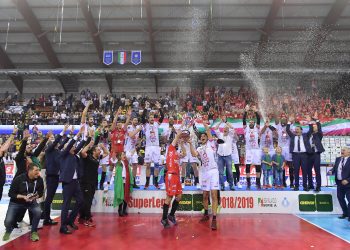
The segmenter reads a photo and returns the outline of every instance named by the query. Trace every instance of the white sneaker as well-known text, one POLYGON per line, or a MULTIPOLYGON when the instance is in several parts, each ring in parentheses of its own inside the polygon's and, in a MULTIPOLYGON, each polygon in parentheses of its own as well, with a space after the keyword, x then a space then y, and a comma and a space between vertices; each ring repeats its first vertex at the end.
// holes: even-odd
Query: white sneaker
POLYGON ((242 185, 239 183, 238 182, 237 187, 240 189, 242 189, 242 185))
POLYGON ((201 189, 201 185, 198 183, 197 182, 196 187, 197 189, 201 189))
POLYGON ((182 189, 186 188, 185 187, 185 184, 184 183, 180 184, 182 185, 182 189))
POLYGON ((160 187, 161 185, 160 189, 162 190, 165 190, 166 188, 165 184, 161 184, 160 187))

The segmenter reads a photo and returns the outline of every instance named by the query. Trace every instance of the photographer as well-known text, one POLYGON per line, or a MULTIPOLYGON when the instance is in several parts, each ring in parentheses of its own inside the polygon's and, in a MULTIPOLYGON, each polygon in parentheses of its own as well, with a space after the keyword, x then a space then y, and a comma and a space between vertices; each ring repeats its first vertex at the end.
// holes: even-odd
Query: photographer
POLYGON ((35 165, 31 163, 28 168, 28 172, 20 175, 14 179, 10 187, 9 193, 10 201, 7 212, 4 224, 5 224, 6 230, 5 234, 3 237, 3 241, 9 240, 18 213, 23 213, 28 209, 33 215, 32 225, 31 230, 31 235, 30 237, 32 241, 39 241, 39 236, 37 230, 40 218, 42 212, 38 203, 37 204, 37 199, 43 196, 44 187, 43 180, 40 176, 40 169, 35 165))

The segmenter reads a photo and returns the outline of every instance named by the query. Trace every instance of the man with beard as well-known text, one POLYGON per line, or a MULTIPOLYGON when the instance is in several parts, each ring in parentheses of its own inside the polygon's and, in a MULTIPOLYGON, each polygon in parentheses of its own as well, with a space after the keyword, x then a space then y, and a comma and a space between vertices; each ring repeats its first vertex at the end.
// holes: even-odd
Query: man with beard
POLYGON ((243 115, 243 125, 245 140, 245 148, 246 152, 245 159, 246 168, 247 184, 247 189, 249 190, 251 186, 250 169, 252 163, 256 169, 256 184, 258 189, 261 189, 260 176, 261 178, 261 151, 259 147, 259 140, 260 120, 260 116, 257 111, 255 106, 250 110, 248 104, 243 115), (246 122, 248 110, 254 112, 257 120, 255 125, 255 121, 250 119, 248 127, 246 122))
MULTIPOLYGON (((125 123, 123 125, 122 120, 119 116, 122 112, 122 108, 120 106, 118 110, 116 113, 110 131, 111 129, 110 139, 111 143, 111 147, 110 158, 111 158, 117 154, 120 153, 124 152, 124 148, 127 131, 127 125, 129 124, 131 116, 132 110, 131 108, 128 108, 127 113, 127 118, 125 123)), ((107 179, 107 184, 105 190, 106 192, 108 189, 108 187, 112 176, 113 168, 109 168, 109 175, 107 179)), ((103 171, 100 184, 100 188, 102 186, 105 180, 106 173, 105 175, 103 171)))
POLYGON ((130 158, 129 163, 132 164, 132 172, 134 180, 134 183, 133 188, 138 188, 140 187, 136 185, 136 178, 138 162, 138 157, 136 149, 137 142, 138 144, 139 133, 142 129, 142 127, 138 125, 138 119, 139 118, 135 117, 132 120, 131 125, 128 125, 126 122, 127 128, 126 138, 125 142, 124 149, 126 153, 126 156, 129 160, 130 158))
MULTIPOLYGON (((290 188, 294 188, 294 170, 292 158, 292 154, 290 152, 290 138, 286 130, 287 122, 287 120, 285 116, 283 116, 280 121, 276 118, 276 127, 278 135, 278 146, 280 146, 282 150, 282 154, 285 160, 285 165, 288 166, 289 172, 290 184, 290 188)), ((283 184, 285 188, 286 186, 286 171, 287 170, 283 169, 283 184)))
POLYGON ((85 128, 85 130, 82 136, 82 139, 85 140, 86 140, 88 136, 88 132, 92 129, 95 130, 94 122, 94 118, 91 116, 89 116, 88 120, 88 124, 86 124, 86 120, 89 107, 94 103, 91 100, 87 102, 86 106, 83 111, 82 113, 81 122, 81 126, 84 126, 85 128))
POLYGON ((191 153, 193 157, 197 157, 201 160, 202 164, 202 172, 203 170, 202 178, 203 204, 205 212, 200 222, 205 222, 209 220, 208 209, 208 204, 209 194, 211 194, 212 200, 212 209, 213 217, 211 225, 211 230, 217 230, 217 223, 216 219, 218 204, 219 177, 218 165, 215 158, 216 150, 216 146, 215 142, 212 138, 211 132, 207 124, 203 123, 207 132, 200 135, 201 146, 197 148, 197 150, 193 147, 192 143, 189 139, 191 153))
POLYGON ((142 117, 142 123, 144 127, 144 132, 146 140, 145 156, 146 172, 146 183, 144 188, 148 190, 150 179, 151 170, 150 168, 152 162, 154 165, 154 180, 153 185, 159 190, 158 179, 160 154, 159 135, 159 126, 162 122, 164 118, 164 115, 161 108, 161 104, 158 102, 156 102, 156 107, 159 111, 160 117, 158 121, 159 122, 155 122, 154 114, 150 114, 147 121, 146 117, 147 115, 147 109, 149 108, 149 104, 150 103, 146 102, 146 106, 143 112, 142 117))
POLYGON ((170 227, 168 220, 170 220, 175 226, 177 223, 175 216, 175 213, 178 207, 179 203, 181 199, 182 191, 180 180, 180 169, 179 162, 180 158, 186 156, 186 151, 183 144, 183 141, 179 141, 181 137, 187 137, 188 140, 190 135, 189 131, 185 131, 180 134, 180 130, 176 135, 172 142, 169 146, 167 154, 166 167, 165 183, 166 187, 166 199, 163 206, 163 214, 161 222, 165 229, 170 227), (175 196, 172 206, 170 214, 168 215, 169 206, 174 196, 175 196), (180 144, 182 155, 177 151, 178 143, 180 144))
MULTIPOLYGON (((81 180, 80 186, 83 193, 83 205, 80 210, 79 215, 80 213, 79 223, 89 227, 94 227, 95 225, 92 219, 91 210, 92 203, 96 188, 96 183, 98 178, 98 174, 99 160, 103 159, 109 155, 108 149, 104 145, 104 143, 100 143, 99 148, 96 144, 92 139, 89 144, 85 146, 85 147, 80 154, 82 158, 81 163, 83 166, 83 174, 81 180), (104 151, 101 155, 101 148, 104 151)), ((94 136, 91 133, 90 136, 94 136)))

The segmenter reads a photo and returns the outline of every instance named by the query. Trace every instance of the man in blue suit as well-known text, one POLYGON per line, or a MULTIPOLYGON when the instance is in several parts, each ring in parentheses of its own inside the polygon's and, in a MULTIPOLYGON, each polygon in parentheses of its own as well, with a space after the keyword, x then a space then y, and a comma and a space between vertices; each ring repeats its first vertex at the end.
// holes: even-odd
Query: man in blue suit
POLYGON ((309 185, 308 188, 310 189, 314 189, 313 185, 312 176, 312 170, 313 166, 315 168, 316 180, 316 186, 315 191, 317 192, 321 191, 321 173, 320 169, 321 163, 321 155, 325 150, 322 144, 322 140, 323 136, 322 130, 320 122, 317 118, 313 118, 314 122, 309 124, 309 128, 312 132, 309 139, 311 147, 312 152, 308 155, 308 163, 309 161, 308 168, 308 181, 309 185))
POLYGON ((294 169, 294 179, 295 181, 294 190, 297 191, 299 190, 299 173, 300 167, 302 168, 303 186, 304 191, 309 191, 307 183, 308 178, 307 177, 308 156, 307 153, 311 153, 311 146, 309 140, 311 133, 311 129, 305 134, 302 133, 302 126, 295 126, 295 133, 291 132, 290 128, 291 124, 294 120, 294 117, 291 116, 287 125, 286 131, 290 137, 290 153, 292 154, 292 158, 294 169))
POLYGON ((59 177, 60 165, 57 159, 63 146, 68 142, 69 138, 68 135, 62 142, 61 140, 63 136, 68 129, 69 125, 65 125, 63 131, 58 135, 56 137, 54 141, 50 142, 45 152, 46 179, 47 193, 44 206, 44 210, 43 214, 44 220, 44 225, 56 225, 59 223, 50 219, 51 205, 59 183, 59 177))
POLYGON ((350 216, 350 208, 349 204, 350 198, 350 148, 348 147, 343 147, 341 151, 341 157, 337 157, 334 165, 333 169, 328 172, 335 174, 335 179, 337 186, 337 197, 340 205, 342 209, 343 213, 340 217, 337 218, 342 219, 344 219, 350 216), (345 199, 345 198, 345 196, 348 202, 348 204, 345 199))
POLYGON ((85 141, 81 142, 78 147, 74 146, 76 142, 85 129, 82 125, 77 135, 72 139, 61 153, 60 159, 61 163, 60 168, 60 174, 59 179, 62 183, 63 191, 63 201, 61 213, 61 222, 60 233, 65 234, 69 234, 73 233, 66 227, 69 226, 76 231, 78 228, 74 222, 83 203, 83 197, 82 192, 80 188, 79 179, 81 177, 82 173, 78 156, 76 154, 78 153, 85 143, 85 141), (76 203, 69 216, 68 215, 68 211, 70 206, 71 200, 74 196, 76 203))

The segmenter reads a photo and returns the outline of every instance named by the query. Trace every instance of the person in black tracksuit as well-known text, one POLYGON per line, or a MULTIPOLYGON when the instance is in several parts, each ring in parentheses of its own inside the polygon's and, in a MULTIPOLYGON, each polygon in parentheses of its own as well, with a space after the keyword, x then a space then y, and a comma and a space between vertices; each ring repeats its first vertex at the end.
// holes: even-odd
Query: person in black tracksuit
POLYGON ((83 193, 83 205, 78 213, 80 214, 79 223, 91 227, 96 226, 92 220, 91 209, 93 199, 96 189, 96 184, 98 180, 98 169, 100 162, 100 160, 109 155, 109 152, 101 142, 100 147, 97 146, 99 136, 96 141, 91 140, 91 142, 82 150, 81 155, 81 162, 83 169, 83 174, 81 178, 81 184, 80 182, 81 189, 83 193), (103 155, 101 155, 101 147, 103 151, 103 155))
MULTIPOLYGON (((40 154, 44 148, 48 140, 51 136, 52 132, 47 133, 45 138, 43 139, 33 153, 32 149, 33 150, 31 145, 27 145, 28 138, 30 137, 30 134, 28 130, 24 130, 23 137, 19 152, 18 153, 15 158, 15 159, 17 170, 14 178, 15 178, 20 175, 27 172, 27 165, 32 162, 31 158, 37 158, 40 154)), ((17 216, 17 221, 18 223, 22 221, 23 221, 24 215, 25 217, 26 210, 22 210, 24 211, 18 213, 17 216)), ((32 215, 30 211, 29 210, 30 223, 32 220, 32 215)), ((37 166, 40 167, 42 166, 37 166)))
POLYGON ((8 149, 17 133, 17 129, 15 128, 12 133, 7 140, 0 148, 0 200, 2 199, 3 189, 3 187, 6 181, 6 173, 5 164, 3 160, 5 153, 8 149))
POLYGON ((63 130, 60 134, 56 136, 55 141, 50 144, 47 148, 45 152, 46 179, 46 183, 47 191, 44 207, 43 217, 44 219, 44 225, 56 225, 57 223, 50 218, 51 205, 59 183, 59 164, 58 157, 60 152, 64 145, 68 142, 69 138, 68 136, 62 140, 62 138, 70 125, 65 125, 63 130))

